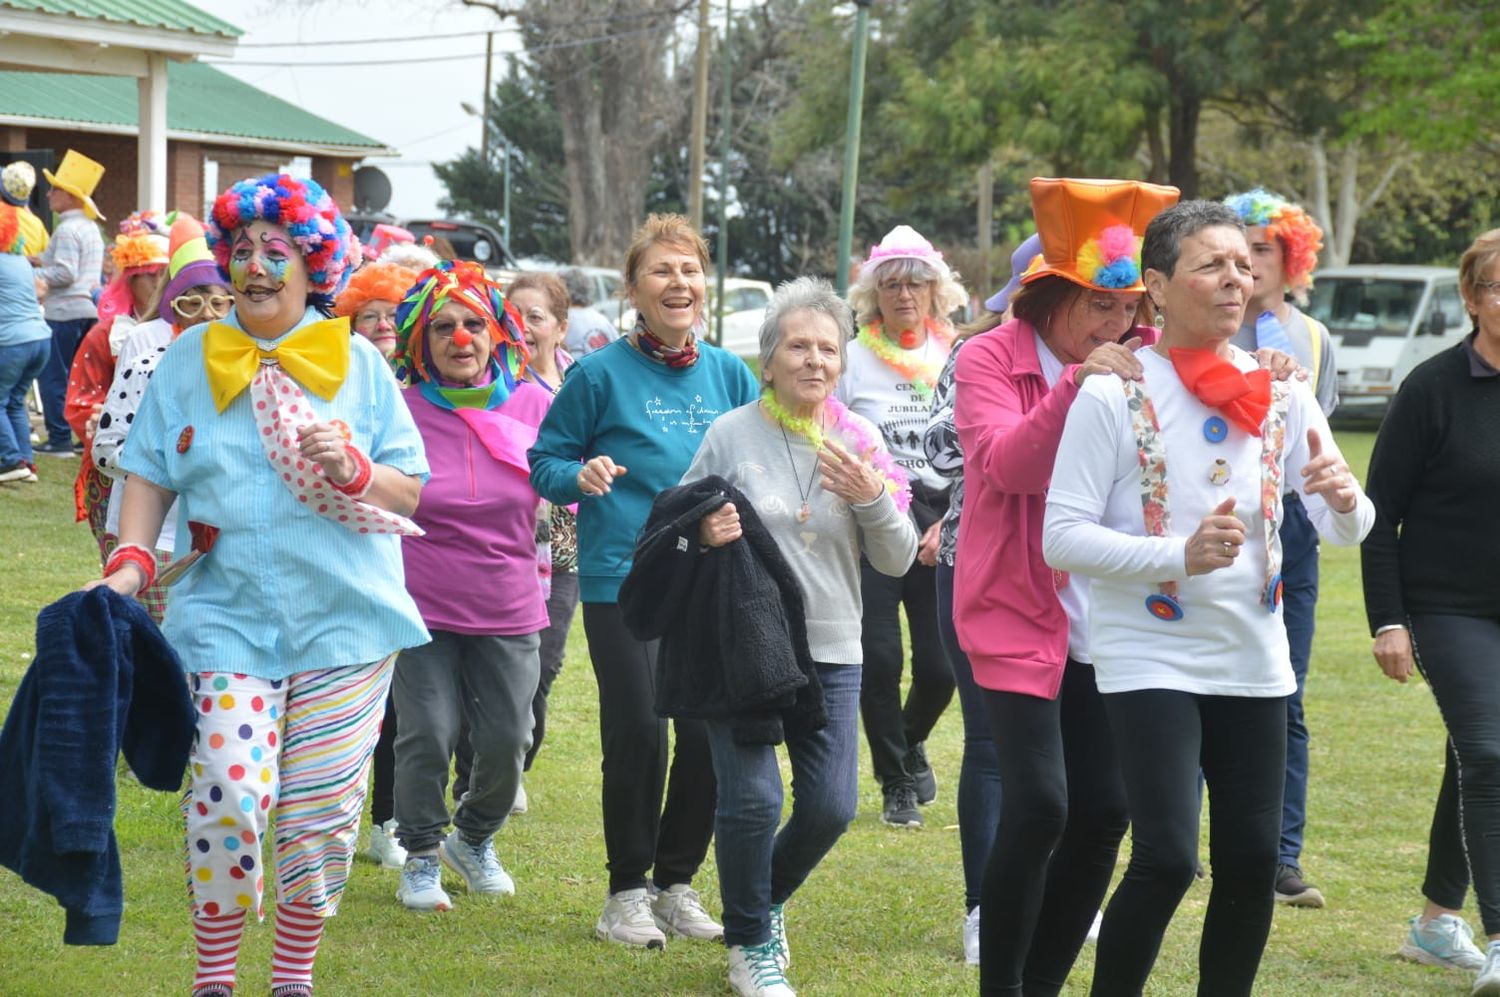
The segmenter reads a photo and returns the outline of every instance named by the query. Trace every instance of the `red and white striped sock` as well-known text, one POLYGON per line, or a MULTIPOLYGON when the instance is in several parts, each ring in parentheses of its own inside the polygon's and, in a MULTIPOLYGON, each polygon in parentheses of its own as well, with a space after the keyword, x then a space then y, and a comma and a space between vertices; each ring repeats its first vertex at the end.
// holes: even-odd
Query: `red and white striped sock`
POLYGON ((278 904, 275 911, 275 934, 271 981, 273 989, 286 984, 311 985, 314 964, 325 921, 308 906, 278 904))
POLYGON ((195 990, 207 984, 223 984, 232 988, 235 984, 237 960, 247 912, 242 908, 230 914, 213 916, 195 915, 193 921, 197 960, 193 986, 195 990))

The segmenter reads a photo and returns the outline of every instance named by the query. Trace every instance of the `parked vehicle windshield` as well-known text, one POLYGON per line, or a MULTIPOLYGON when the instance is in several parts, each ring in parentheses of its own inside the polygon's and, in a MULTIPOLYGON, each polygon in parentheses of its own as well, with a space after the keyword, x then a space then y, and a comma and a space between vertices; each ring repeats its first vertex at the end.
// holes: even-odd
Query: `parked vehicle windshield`
POLYGON ((1424 286, 1422 281, 1375 278, 1327 276, 1318 278, 1313 287, 1307 313, 1327 325, 1332 334, 1353 333, 1365 335, 1404 337, 1420 304, 1424 286))

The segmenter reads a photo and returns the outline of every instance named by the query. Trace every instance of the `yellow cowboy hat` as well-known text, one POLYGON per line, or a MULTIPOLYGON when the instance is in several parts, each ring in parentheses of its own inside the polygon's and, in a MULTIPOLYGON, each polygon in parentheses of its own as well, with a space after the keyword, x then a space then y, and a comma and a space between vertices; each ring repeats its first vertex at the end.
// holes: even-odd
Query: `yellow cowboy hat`
POLYGON ((86 215, 96 221, 105 220, 92 199, 92 195, 105 171, 102 165, 70 148, 65 153, 56 175, 45 169, 41 172, 51 185, 77 197, 82 203, 86 215))

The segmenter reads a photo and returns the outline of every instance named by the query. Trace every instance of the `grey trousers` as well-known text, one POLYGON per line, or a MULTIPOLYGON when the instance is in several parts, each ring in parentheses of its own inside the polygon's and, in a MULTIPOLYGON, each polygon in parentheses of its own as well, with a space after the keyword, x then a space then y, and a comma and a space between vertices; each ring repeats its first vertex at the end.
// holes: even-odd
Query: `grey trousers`
POLYGON ((513 636, 468 635, 433 629, 430 644, 404 651, 398 658, 392 688, 400 721, 395 746, 395 812, 401 844, 413 854, 433 850, 442 841, 449 818, 445 796, 451 758, 459 736, 461 719, 467 722, 474 754, 474 766, 469 788, 458 805, 451 821, 466 842, 477 844, 496 832, 508 817, 520 783, 524 757, 532 741, 532 703, 540 676, 538 633, 513 636))

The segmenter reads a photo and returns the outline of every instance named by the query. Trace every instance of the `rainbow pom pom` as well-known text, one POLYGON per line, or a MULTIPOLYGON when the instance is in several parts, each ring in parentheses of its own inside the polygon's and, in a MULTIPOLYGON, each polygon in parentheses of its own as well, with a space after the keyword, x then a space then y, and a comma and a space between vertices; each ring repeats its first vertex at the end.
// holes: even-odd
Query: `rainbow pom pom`
POLYGON ((1131 287, 1139 281, 1141 272, 1138 259, 1139 241, 1130 227, 1124 224, 1106 227, 1096 238, 1089 240, 1080 248, 1077 261, 1079 272, 1097 287, 1114 290, 1131 287))

